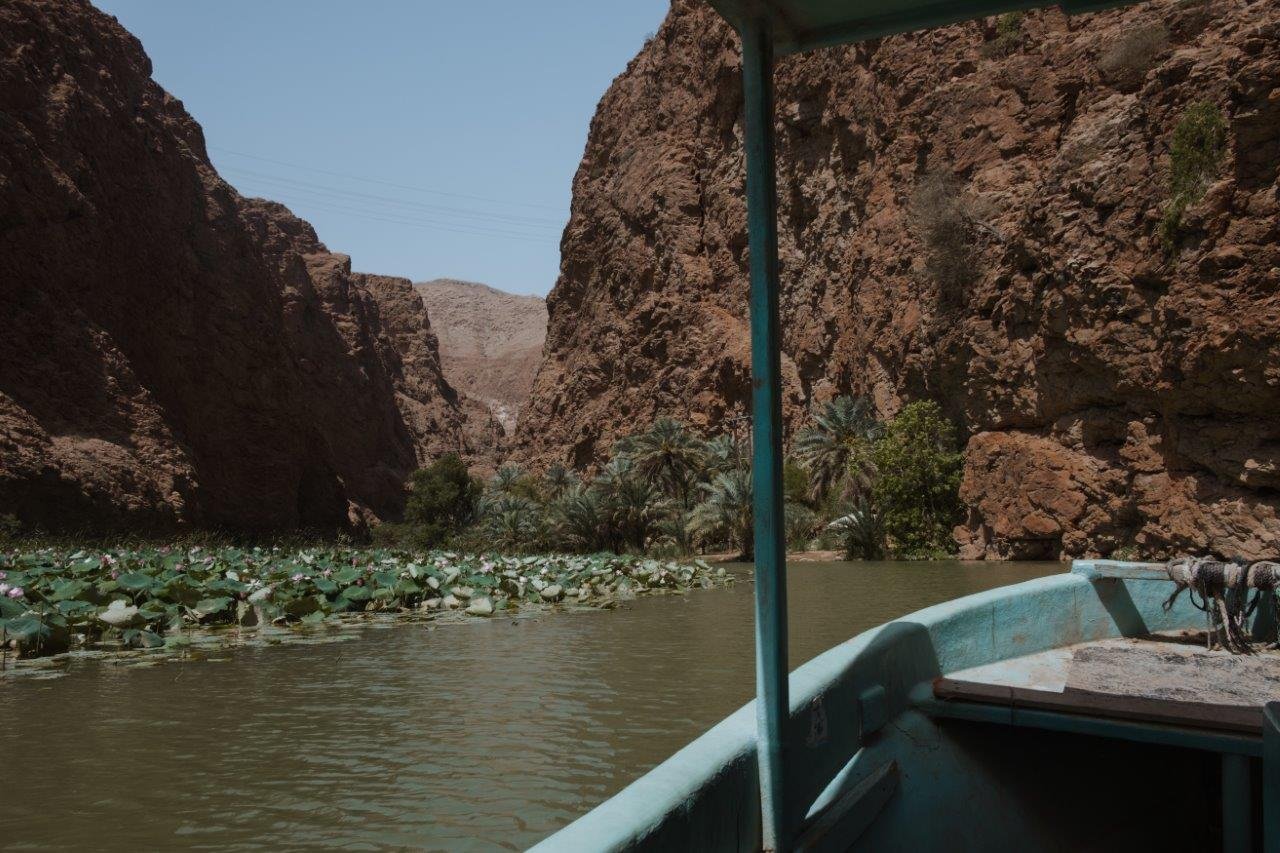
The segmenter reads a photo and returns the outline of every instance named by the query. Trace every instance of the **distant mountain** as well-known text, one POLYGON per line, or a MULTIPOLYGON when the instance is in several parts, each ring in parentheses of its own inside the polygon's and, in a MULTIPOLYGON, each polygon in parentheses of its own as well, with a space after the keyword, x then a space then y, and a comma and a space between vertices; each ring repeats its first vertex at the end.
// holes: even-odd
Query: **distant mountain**
POLYGON ((437 279, 415 285, 426 307, 439 342, 441 361, 445 377, 453 387, 487 406, 509 435, 513 433, 519 412, 528 397, 541 357, 547 324, 546 302, 542 297, 511 294, 482 284, 451 279, 437 279))

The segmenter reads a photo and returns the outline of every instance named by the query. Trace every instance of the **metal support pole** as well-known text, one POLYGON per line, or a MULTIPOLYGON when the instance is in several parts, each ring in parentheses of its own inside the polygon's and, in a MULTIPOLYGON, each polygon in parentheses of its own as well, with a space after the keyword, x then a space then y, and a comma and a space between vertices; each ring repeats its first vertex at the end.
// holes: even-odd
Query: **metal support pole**
POLYGON ((750 21, 741 28, 745 114, 746 187, 750 260, 750 303, 753 393, 752 401, 756 655, 757 665, 757 749, 760 777, 764 850, 787 851, 791 842, 786 803, 787 752, 783 732, 789 714, 785 545, 783 510, 780 338, 778 308, 777 212, 773 117, 773 58, 770 32, 762 22, 750 21))
POLYGON ((1222 801, 1223 853, 1249 853, 1252 849, 1251 839, 1252 809, 1249 757, 1245 755, 1224 753, 1222 757, 1222 801))
POLYGON ((1263 853, 1280 853, 1280 702, 1271 702, 1264 705, 1263 780, 1263 853))

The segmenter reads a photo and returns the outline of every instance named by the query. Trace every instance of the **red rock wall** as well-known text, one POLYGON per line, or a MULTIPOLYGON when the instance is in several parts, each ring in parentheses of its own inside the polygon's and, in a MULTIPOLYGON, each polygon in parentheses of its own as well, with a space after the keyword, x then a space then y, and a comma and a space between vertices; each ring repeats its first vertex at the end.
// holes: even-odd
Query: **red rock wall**
MULTIPOLYGON (((869 393, 886 417, 912 398, 934 397, 963 428, 968 444, 963 497, 971 511, 957 538, 964 557, 1104 556, 1129 545, 1154 556, 1192 548, 1253 557, 1280 549, 1280 203, 1280 5, 1262 0, 1200 3, 1162 2, 1069 19, 1055 10, 1025 16, 1019 43, 1000 51, 994 22, 976 22, 783 60, 777 76, 780 226, 787 419, 794 429, 808 406, 839 393, 869 393), (1170 136, 1185 108, 1205 99, 1221 107, 1230 129, 1226 159, 1204 198, 1187 212, 1175 259, 1166 261, 1156 232, 1168 189, 1170 136), (944 286, 929 267, 912 201, 927 173, 950 177, 975 224, 962 274, 944 286), (1158 25, 1169 34, 1147 69, 1103 73, 1103 56, 1128 33, 1158 25)), ((740 73, 736 38, 701 1, 676 0, 665 24, 602 98, 576 179, 559 280, 551 295, 546 357, 517 430, 518 452, 532 464, 597 462, 615 439, 663 413, 717 428, 749 401, 740 73)))
POLYGON ((428 453, 462 444, 462 414, 442 376, 421 301, 383 311, 378 295, 395 288, 352 274, 348 258, 328 252, 308 225, 277 204, 241 198, 210 166, 200 128, 178 102, 150 79, 151 66, 136 38, 83 0, 8 0, 0 5, 0 512, 48 528, 202 525, 240 529, 335 528, 399 512, 404 478, 428 453), (402 355, 395 342, 406 334, 412 343, 402 355))
POLYGON ((395 397, 401 416, 411 435, 417 451, 417 465, 422 466, 445 453, 455 452, 467 460, 473 473, 479 476, 489 476, 505 456, 506 436, 502 425, 484 404, 451 386, 443 374, 442 357, 437 335, 418 286, 406 278, 356 274, 357 281, 376 303, 380 324, 392 347, 391 358, 396 379, 395 397), (448 407, 440 407, 441 400, 448 402, 448 407), (461 429, 456 425, 460 415, 461 429))

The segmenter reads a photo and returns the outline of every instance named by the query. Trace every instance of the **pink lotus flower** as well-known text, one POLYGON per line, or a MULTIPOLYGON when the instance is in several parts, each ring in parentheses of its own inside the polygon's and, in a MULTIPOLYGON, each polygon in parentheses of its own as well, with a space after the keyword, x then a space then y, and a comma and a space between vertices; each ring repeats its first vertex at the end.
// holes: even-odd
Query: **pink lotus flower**
POLYGON ((12 587, 7 594, 10 599, 18 599, 23 597, 25 593, 22 587, 12 587))
POLYGON ((3 571, 0 571, 0 581, 3 581, 7 579, 7 573, 3 571))
POLYGON ((291 577, 291 581, 297 583, 306 580, 306 575, 302 573, 296 573, 291 577))
POLYGON ((0 583, 0 596, 7 595, 9 591, 12 587, 6 583, 0 583))
POLYGON ((326 578, 331 577, 333 573, 331 569, 324 569, 321 574, 326 578))

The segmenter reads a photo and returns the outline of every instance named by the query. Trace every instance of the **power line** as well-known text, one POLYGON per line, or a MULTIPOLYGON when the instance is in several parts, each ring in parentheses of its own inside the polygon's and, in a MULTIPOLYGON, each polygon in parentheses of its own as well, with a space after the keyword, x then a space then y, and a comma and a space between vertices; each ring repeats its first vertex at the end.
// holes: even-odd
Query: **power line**
POLYGON ((223 172, 243 176, 250 179, 289 189, 326 195, 346 201, 353 199, 361 201, 368 200, 431 213, 442 213, 517 227, 551 229, 559 230, 563 224, 549 220, 488 213, 406 200, 366 193, 272 175, 232 166, 223 168, 223 172))
POLYGON ((400 225, 428 230, 491 238, 521 240, 545 245, 549 240, 534 235, 506 232, 455 227, 426 220, 411 220, 339 206, 331 202, 303 199, 297 207, 308 207, 361 220, 400 225))
POLYGON ((387 221, 395 221, 420 225, 426 225, 473 233, 527 238, 545 241, 554 235, 510 230, 480 224, 428 218, 414 215, 410 212, 388 210, 375 207, 357 205, 344 199, 333 199, 322 196, 316 197, 305 197, 313 194, 307 190, 286 189, 281 197, 293 204, 306 207, 315 207, 347 213, 380 217, 387 221), (293 196, 291 201, 291 193, 303 193, 303 196, 293 196))
POLYGON ((554 205, 511 201, 444 191, 429 188, 419 187, 316 168, 290 162, 232 150, 209 144, 208 149, 232 155, 330 176, 436 195, 511 206, 557 210, 562 209, 554 205))

